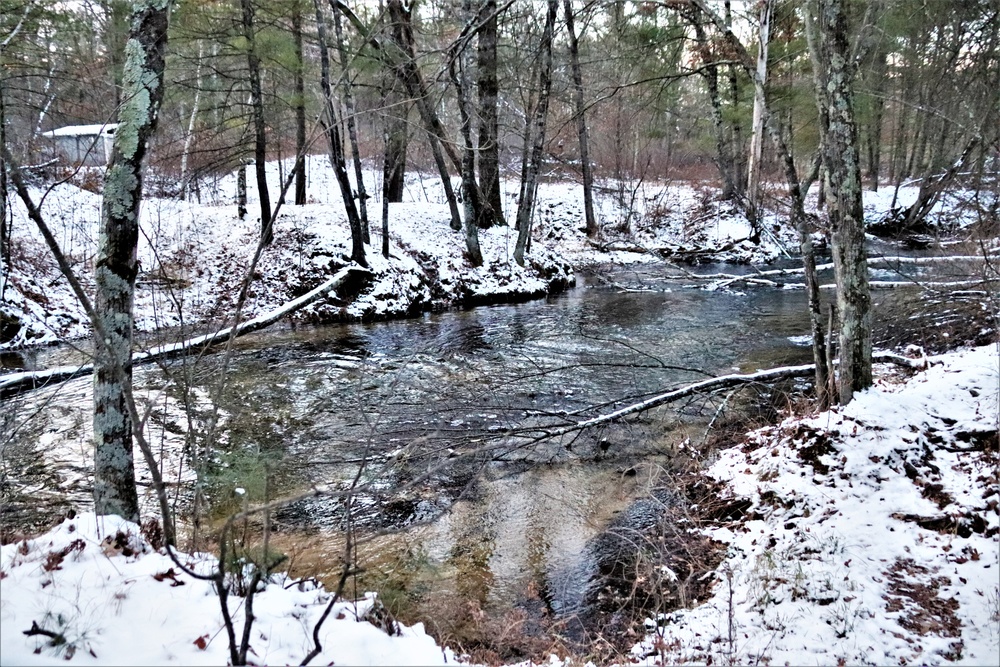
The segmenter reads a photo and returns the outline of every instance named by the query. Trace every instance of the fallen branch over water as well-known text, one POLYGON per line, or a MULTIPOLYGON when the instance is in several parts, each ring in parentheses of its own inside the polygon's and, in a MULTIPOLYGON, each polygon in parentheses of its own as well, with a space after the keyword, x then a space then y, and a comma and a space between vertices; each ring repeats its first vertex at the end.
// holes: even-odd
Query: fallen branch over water
MULTIPOLYGON (((558 437, 607 423, 697 394, 708 393, 724 389, 753 384, 771 383, 781 380, 815 376, 815 364, 781 367, 763 370, 747 374, 732 374, 701 381, 667 392, 652 397, 609 413, 546 432, 538 440, 558 437)), ((927 359, 912 359, 890 352, 877 352, 873 354, 873 361, 891 363, 915 370, 924 370, 927 366, 927 359)))
MULTIPOLYGON (((341 285, 353 273, 360 275, 371 275, 369 270, 352 265, 343 268, 328 280, 311 291, 273 310, 235 326, 175 343, 168 344, 133 354, 132 366, 181 356, 193 351, 201 352, 213 346, 263 329, 309 305, 341 285)), ((84 364, 79 366, 63 366, 45 370, 15 373, 0 376, 0 397, 6 397, 94 372, 92 364, 84 364)))
MULTIPOLYGON (((765 270, 741 275, 726 273, 698 274, 687 270, 679 266, 671 265, 683 274, 682 276, 670 276, 666 278, 715 281, 705 287, 711 290, 723 288, 739 282, 774 287, 783 286, 769 279, 776 277, 804 275, 804 267, 765 270)), ((890 267, 904 265, 924 265, 948 262, 982 262, 983 256, 957 256, 927 257, 876 257, 867 259, 869 266, 877 266, 886 265, 890 267)), ((885 281, 872 281, 872 287, 897 287, 915 283, 902 281, 893 282, 885 281)), ((832 262, 815 266, 817 271, 833 270, 834 266, 832 262)), ((936 286, 966 284, 965 281, 955 283, 922 283, 936 286)), ((793 285, 783 285, 791 288, 802 287, 801 283, 793 285)))

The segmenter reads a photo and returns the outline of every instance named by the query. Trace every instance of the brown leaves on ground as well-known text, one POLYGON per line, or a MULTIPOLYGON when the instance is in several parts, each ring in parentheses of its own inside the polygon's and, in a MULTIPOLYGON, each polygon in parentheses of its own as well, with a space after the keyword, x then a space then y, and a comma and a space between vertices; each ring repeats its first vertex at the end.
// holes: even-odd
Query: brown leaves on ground
POLYGON ((61 550, 50 552, 46 557, 45 561, 42 565, 43 569, 48 572, 61 569, 61 565, 67 555, 75 551, 81 551, 86 548, 86 543, 82 539, 77 539, 72 542, 61 550))
MULTIPOLYGON (((887 572, 889 584, 886 605, 886 612, 901 612, 899 619, 900 626, 920 636, 931 635, 960 638, 962 625, 956 614, 960 605, 956 598, 941 598, 940 587, 950 585, 950 580, 943 576, 934 577, 932 571, 909 558, 895 561, 887 572)), ((964 644, 959 640, 951 644, 949 653, 943 657, 950 660, 960 659, 964 644)))

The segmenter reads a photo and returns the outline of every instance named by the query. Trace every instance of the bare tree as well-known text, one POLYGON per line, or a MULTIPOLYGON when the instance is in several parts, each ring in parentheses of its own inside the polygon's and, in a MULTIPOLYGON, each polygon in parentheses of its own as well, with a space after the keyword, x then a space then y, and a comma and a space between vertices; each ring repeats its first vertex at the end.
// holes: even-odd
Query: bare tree
POLYGON ((545 142, 546 127, 552 80, 553 57, 552 52, 553 35, 558 8, 558 0, 548 0, 545 26, 541 37, 538 97, 532 120, 533 126, 531 156, 522 185, 522 196, 518 206, 517 217, 518 236, 515 247, 514 257, 518 264, 523 266, 525 254, 531 231, 531 219, 545 142))
POLYGON ((564 0, 564 13, 568 36, 570 61, 573 84, 575 115, 579 140, 585 215, 585 228, 588 236, 593 237, 600 233, 594 210, 593 197, 593 169, 591 164, 589 144, 589 131, 586 120, 584 96, 584 87, 579 52, 579 42, 575 26, 571 0, 564 0))
POLYGON ((263 92, 261 85, 260 58, 257 52, 255 32, 255 8, 252 0, 240 0, 242 15, 242 24, 243 36, 246 41, 246 52, 252 111, 252 121, 254 129, 254 146, 255 172, 259 198, 261 238, 266 246, 273 240, 271 220, 271 207, 266 175, 266 128, 264 114, 263 92))

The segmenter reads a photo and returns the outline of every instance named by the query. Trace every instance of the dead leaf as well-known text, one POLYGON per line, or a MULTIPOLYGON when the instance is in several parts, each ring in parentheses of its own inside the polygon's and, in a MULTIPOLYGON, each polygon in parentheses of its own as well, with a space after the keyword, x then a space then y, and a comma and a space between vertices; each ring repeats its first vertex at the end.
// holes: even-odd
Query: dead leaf
POLYGON ((209 635, 206 634, 199 637, 193 642, 200 650, 204 650, 207 648, 209 635))

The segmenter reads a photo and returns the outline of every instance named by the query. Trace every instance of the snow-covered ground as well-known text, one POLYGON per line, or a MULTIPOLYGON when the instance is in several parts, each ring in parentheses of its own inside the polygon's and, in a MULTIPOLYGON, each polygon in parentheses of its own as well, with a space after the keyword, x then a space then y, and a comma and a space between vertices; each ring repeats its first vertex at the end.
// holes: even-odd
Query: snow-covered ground
MULTIPOLYGON (((786 422, 752 433, 747 442, 722 451, 706 474, 753 502, 743 520, 711 528, 710 536, 727 546, 726 558, 715 573, 711 598, 648 622, 649 634, 628 659, 645 664, 996 664, 1000 654, 1000 554, 998 406, 1000 399, 1000 355, 995 345, 932 357, 930 368, 901 381, 892 367, 880 367, 877 386, 859 395, 849 406, 786 422)), ((3 546, 0 555, 0 659, 3 664, 63 664, 71 651, 74 664, 223 664, 229 655, 219 607, 210 585, 182 574, 164 554, 142 545, 136 526, 83 514, 34 539, 3 546), (128 534, 129 556, 101 543, 120 530, 128 534), (35 624, 62 637, 23 634, 35 624)), ((323 628, 324 652, 313 664, 436 664, 457 659, 414 626, 393 637, 358 619, 372 606, 371 598, 339 605, 323 628)), ((251 659, 260 664, 297 663, 310 648, 310 629, 329 597, 328 593, 278 577, 255 601, 251 659)), ((197 568, 211 568, 210 556, 187 556, 197 568)))
POLYGON ((746 444, 723 451, 706 474, 724 483, 734 495, 752 500, 746 519, 713 529, 712 536, 727 546, 726 558, 716 572, 712 597, 697 606, 650 621, 648 639, 633 650, 633 657, 648 664, 955 664, 986 665, 1000 662, 1000 553, 998 403, 1000 396, 1000 356, 996 345, 934 357, 931 368, 898 385, 884 378, 845 407, 806 418, 794 418, 752 434, 746 444))
MULTIPOLYGON (((37 538, 3 546, 0 552, 0 664, 9 665, 82 664, 91 665, 229 665, 229 645, 213 583, 186 575, 164 551, 154 551, 140 535, 140 527, 117 518, 80 514, 37 538), (47 634, 25 634, 36 627, 47 634)), ((379 619, 374 596, 355 601, 337 601, 320 629, 321 652, 312 660, 314 665, 436 665, 456 662, 452 652, 439 647, 420 625, 409 628, 400 625, 393 636, 366 619, 379 619)), ((255 597, 248 664, 299 664, 314 647, 313 628, 330 603, 332 595, 310 582, 293 582, 278 574, 255 597)), ((210 574, 217 561, 207 554, 182 555, 185 566, 201 574, 210 574)), ((238 642, 242 636, 245 614, 241 598, 230 598, 238 642)))

